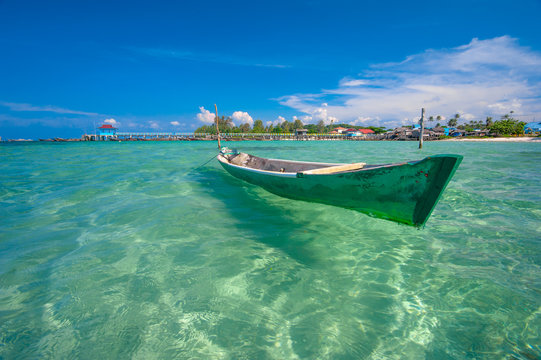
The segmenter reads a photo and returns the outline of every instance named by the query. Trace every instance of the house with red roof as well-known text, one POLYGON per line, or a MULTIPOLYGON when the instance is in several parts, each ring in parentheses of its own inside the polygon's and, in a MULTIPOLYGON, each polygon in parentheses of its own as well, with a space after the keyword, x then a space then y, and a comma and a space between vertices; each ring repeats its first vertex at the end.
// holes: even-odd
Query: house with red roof
POLYGON ((369 134, 375 134, 375 132, 371 129, 359 129, 358 131, 366 135, 369 134))
POLYGON ((355 129, 351 128, 353 129, 347 129, 345 132, 347 136, 351 136, 353 137, 357 136, 361 136, 365 137, 370 134, 375 134, 375 132, 373 130, 369 129, 355 129))
POLYGON ((98 132, 98 138, 100 141, 105 140, 109 140, 112 138, 116 137, 116 132, 117 128, 116 128, 110 124, 103 124, 103 125, 97 128, 98 132))
POLYGON ((347 129, 348 128, 341 127, 340 127, 333 128, 333 131, 335 131, 339 134, 340 134, 344 133, 347 129))

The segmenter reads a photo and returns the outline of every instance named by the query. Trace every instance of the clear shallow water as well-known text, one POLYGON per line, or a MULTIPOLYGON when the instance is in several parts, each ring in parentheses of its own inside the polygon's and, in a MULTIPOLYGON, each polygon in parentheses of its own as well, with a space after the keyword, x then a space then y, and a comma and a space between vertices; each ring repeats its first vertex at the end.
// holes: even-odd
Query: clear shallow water
POLYGON ((459 153, 466 157, 423 231, 338 208, 283 199, 229 176, 215 160, 196 170, 216 152, 216 143, 182 142, 39 144, 0 144, 0 358, 68 358, 379 359, 541 358, 541 143, 427 143, 421 153, 415 143, 379 142, 281 142, 225 143, 260 156, 306 160, 381 163, 415 159, 437 153, 459 153))

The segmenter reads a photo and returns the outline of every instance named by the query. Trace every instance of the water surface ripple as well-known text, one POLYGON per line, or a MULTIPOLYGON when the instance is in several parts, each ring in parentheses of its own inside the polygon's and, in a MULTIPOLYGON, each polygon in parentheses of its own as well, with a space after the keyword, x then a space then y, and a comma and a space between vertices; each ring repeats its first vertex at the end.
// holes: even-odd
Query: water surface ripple
POLYGON ((423 231, 338 208, 284 199, 231 177, 214 161, 197 169, 215 153, 216 143, 205 142, 1 144, 0 153, 0 358, 269 359, 541 359, 541 143, 468 143, 428 142, 421 153, 415 143, 381 142, 250 142, 232 143, 244 151, 265 157, 336 162, 385 163, 417 159, 436 153, 464 154, 464 160, 423 231))

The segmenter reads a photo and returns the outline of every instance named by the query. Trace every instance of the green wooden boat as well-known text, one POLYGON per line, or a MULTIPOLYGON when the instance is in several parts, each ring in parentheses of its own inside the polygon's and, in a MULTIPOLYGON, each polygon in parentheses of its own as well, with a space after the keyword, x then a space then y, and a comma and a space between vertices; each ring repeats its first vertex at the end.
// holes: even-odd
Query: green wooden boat
POLYGON ((233 176, 259 186, 274 194, 292 199, 321 203, 356 210, 371 216, 423 228, 444 190, 463 158, 459 155, 438 155, 427 157, 422 160, 380 165, 367 165, 363 163, 345 164, 337 164, 270 159, 262 158, 247 154, 234 152, 224 148, 217 157, 221 165, 233 176))

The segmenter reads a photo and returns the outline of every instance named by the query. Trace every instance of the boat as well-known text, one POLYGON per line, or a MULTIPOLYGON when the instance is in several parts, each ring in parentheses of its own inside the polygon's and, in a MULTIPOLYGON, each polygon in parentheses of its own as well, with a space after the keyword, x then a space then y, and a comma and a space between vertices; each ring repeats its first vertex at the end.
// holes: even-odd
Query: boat
POLYGON ((217 158, 225 170, 233 176, 252 184, 259 186, 272 193, 286 198, 326 204, 354 210, 371 216, 421 228, 425 225, 446 187, 462 160, 463 156, 450 154, 429 156, 424 159, 391 164, 369 165, 362 163, 341 164, 270 159, 222 148, 217 158))

